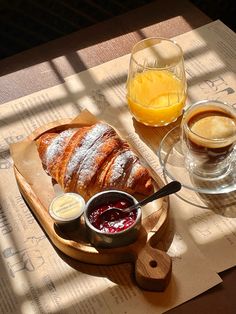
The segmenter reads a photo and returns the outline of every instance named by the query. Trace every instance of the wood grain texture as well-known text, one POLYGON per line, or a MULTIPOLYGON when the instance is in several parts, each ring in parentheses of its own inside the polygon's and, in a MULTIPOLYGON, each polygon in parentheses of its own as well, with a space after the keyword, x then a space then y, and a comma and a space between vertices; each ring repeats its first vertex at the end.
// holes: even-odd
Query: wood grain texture
POLYGON ((158 0, 122 15, 81 30, 65 37, 58 39, 5 59, 0 62, 0 80, 1 90, 5 92, 0 93, 0 104, 64 82, 64 78, 79 72, 103 63, 126 54, 130 52, 133 45, 139 40, 146 37, 156 36, 160 36, 169 38, 186 32, 210 22, 209 18, 187 0, 179 1, 172 0, 160 1, 158 0))
MULTIPOLYGON (((115 264, 119 263, 130 262, 135 264, 135 275, 138 285, 144 289, 151 290, 163 291, 167 286, 171 276, 171 259, 166 253, 156 249, 151 246, 152 239, 156 242, 162 235, 168 223, 169 201, 168 196, 158 200, 159 204, 157 210, 153 212, 142 220, 142 225, 137 240, 133 243, 122 247, 107 249, 95 247, 90 244, 87 237, 86 228, 83 218, 83 216, 75 229, 71 228, 59 228, 50 216, 47 208, 43 205, 32 186, 27 181, 15 167, 14 170, 18 185, 22 195, 53 244, 61 251, 68 256, 80 261, 93 264, 115 264)), ((60 121, 56 127, 55 123, 41 127, 28 137, 30 141, 34 140, 46 131, 64 129, 68 126, 69 120, 64 119, 64 124, 60 125, 60 121)), ((158 186, 164 185, 161 179, 155 177, 158 186)), ((69 124, 70 127, 74 124, 69 124)))

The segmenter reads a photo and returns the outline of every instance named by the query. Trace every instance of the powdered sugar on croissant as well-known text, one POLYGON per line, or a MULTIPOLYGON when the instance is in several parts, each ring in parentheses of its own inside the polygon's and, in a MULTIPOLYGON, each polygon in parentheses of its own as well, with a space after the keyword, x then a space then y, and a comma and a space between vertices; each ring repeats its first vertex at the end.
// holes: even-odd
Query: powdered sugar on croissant
POLYGON ((148 195, 153 191, 153 187, 152 180, 147 169, 140 163, 139 159, 133 152, 126 141, 122 140, 111 126, 105 123, 97 123, 92 126, 66 130, 59 133, 44 133, 36 142, 38 147, 39 155, 48 174, 60 184, 64 191, 69 192, 76 192, 82 195, 87 199, 99 191, 110 189, 118 189, 132 194, 137 193, 148 195))

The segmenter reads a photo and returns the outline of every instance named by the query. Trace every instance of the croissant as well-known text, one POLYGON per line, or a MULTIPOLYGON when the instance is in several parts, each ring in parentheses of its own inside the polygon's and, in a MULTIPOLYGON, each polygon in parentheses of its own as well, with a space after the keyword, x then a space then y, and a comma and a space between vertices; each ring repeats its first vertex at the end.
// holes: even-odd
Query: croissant
POLYGON ((138 193, 145 195, 150 194, 153 190, 152 180, 148 171, 141 163, 139 159, 133 152, 126 141, 122 140, 111 126, 105 123, 100 122, 91 126, 85 127, 68 129, 59 133, 45 133, 36 140, 38 150, 43 166, 46 171, 62 188, 66 192, 75 192, 80 194, 86 199, 98 192, 109 189, 117 189, 131 194, 138 193))

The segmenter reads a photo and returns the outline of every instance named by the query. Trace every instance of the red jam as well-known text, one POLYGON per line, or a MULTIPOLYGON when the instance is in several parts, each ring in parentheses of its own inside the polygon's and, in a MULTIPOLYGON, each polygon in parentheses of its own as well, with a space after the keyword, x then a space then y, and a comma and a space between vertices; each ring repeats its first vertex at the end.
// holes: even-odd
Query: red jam
POLYGON ((113 202, 108 203, 110 204, 100 205, 99 207, 95 207, 91 212, 88 218, 89 218, 90 223, 97 229, 104 232, 109 233, 116 233, 125 230, 131 226, 132 225, 133 225, 136 220, 137 216, 137 210, 135 209, 132 211, 128 213, 124 213, 115 211, 110 211, 106 216, 106 220, 103 220, 100 216, 103 212, 109 208, 114 207, 121 208, 119 209, 124 209, 132 205, 133 204, 129 201, 124 199, 122 200, 117 201, 113 202))

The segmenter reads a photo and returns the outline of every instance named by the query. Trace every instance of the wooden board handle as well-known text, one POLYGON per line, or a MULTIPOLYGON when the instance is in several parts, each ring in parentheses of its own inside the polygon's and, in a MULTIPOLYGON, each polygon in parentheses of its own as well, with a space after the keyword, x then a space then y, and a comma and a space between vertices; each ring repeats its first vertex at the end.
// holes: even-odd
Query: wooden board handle
POLYGON ((137 258, 135 265, 135 274, 136 280, 139 286, 144 289, 148 290, 157 291, 163 291, 167 286, 169 282, 171 276, 172 266, 172 262, 170 257, 163 251, 151 247, 148 242, 138 253, 137 258))

